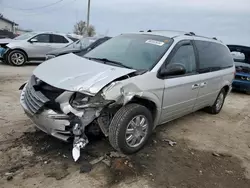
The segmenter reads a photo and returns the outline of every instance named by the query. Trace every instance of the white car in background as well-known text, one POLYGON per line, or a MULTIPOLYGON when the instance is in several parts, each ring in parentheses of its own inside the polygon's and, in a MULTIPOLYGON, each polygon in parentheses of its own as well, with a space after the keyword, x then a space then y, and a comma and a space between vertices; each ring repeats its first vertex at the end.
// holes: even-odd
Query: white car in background
POLYGON ((72 35, 63 34, 50 32, 30 32, 25 34, 24 34, 17 37, 13 39, 0 39, 0 47, 2 52, 0 55, 1 56, 3 61, 15 66, 20 66, 24 65, 27 61, 44 61, 47 53, 53 50, 64 47, 65 46, 78 40, 78 38, 72 37, 72 35))

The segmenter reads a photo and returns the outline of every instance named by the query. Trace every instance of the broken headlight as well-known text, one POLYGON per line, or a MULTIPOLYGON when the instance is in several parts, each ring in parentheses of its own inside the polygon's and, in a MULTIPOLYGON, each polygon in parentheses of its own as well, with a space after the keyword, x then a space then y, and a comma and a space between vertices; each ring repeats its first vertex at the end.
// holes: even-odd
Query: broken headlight
POLYGON ((109 104, 113 103, 113 101, 103 99, 103 97, 99 95, 93 96, 95 97, 90 96, 80 93, 75 93, 71 98, 70 102, 71 106, 77 109, 90 108, 94 108, 103 107, 109 104))

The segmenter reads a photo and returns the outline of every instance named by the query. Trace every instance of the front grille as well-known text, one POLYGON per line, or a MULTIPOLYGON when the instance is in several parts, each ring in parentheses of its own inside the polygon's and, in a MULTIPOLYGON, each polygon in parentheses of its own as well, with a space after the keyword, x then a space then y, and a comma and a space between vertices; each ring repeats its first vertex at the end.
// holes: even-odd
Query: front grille
POLYGON ((51 110, 57 111, 61 111, 60 106, 55 100, 56 98, 64 92, 64 90, 57 88, 54 87, 40 80, 38 82, 35 77, 36 76, 32 76, 26 87, 24 94, 24 101, 28 109, 31 114, 36 114, 40 112, 44 108, 53 109, 51 110))
POLYGON ((39 91, 46 97, 50 100, 53 101, 60 95, 64 92, 64 90, 57 88, 54 87, 44 82, 40 81, 38 84, 34 85, 34 87, 35 91, 39 91))
POLYGON ((43 95, 40 91, 35 91, 32 84, 32 81, 30 81, 26 87, 24 98, 25 103, 28 109, 32 114, 36 114, 37 113, 43 108, 45 103, 49 101, 49 99, 43 95))

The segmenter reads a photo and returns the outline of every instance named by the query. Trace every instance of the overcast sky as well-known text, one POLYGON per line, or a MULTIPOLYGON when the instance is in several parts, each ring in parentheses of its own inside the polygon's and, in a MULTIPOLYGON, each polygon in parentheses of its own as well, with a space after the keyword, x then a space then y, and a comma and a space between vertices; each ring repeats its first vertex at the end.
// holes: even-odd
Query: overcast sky
MULTIPOLYGON (((113 36, 117 35, 121 33, 152 29, 165 29, 191 31, 201 35, 216 37, 228 44, 241 44, 250 45, 250 0, 91 0, 91 14, 90 23, 96 27, 96 31, 100 34, 107 34, 113 36)), ((81 20, 86 20, 87 6, 87 0, 63 0, 59 3, 49 7, 40 9, 38 8, 58 1, 60 0, 0 0, 0 12, 6 17, 18 23, 22 28, 36 30, 48 30, 64 32, 72 32, 75 22, 81 20), (24 9, 34 9, 32 10, 22 10, 24 9)))

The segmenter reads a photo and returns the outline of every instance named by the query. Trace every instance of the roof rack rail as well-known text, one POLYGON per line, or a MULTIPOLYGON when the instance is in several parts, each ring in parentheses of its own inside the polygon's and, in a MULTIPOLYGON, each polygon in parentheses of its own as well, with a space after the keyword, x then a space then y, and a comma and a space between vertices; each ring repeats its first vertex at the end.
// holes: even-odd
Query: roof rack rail
POLYGON ((141 32, 145 32, 142 30, 138 31, 141 32))
POLYGON ((148 30, 147 32, 152 32, 152 30, 148 30))
POLYGON ((190 33, 186 33, 185 35, 190 36, 195 36, 195 33, 193 32, 188 32, 190 33))
POLYGON ((217 40, 219 40, 215 37, 214 37, 211 39, 217 40))

